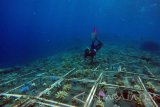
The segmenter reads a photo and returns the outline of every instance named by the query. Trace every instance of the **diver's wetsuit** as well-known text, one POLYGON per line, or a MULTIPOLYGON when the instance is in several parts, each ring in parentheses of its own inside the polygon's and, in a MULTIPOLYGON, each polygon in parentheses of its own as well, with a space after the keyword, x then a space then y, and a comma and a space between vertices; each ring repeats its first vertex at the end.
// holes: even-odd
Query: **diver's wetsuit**
POLYGON ((95 50, 94 49, 97 51, 101 48, 103 44, 101 43, 103 42, 99 41, 96 37, 92 42, 91 46, 91 50, 95 50), (97 42, 97 43, 96 44, 96 42, 97 42))
POLYGON ((93 63, 93 59, 96 54, 96 53, 103 45, 101 41, 99 41, 96 37, 92 42, 91 47, 89 52, 86 52, 87 51, 86 49, 85 53, 84 57, 87 58, 85 57, 90 56, 91 58, 91 63, 93 63))

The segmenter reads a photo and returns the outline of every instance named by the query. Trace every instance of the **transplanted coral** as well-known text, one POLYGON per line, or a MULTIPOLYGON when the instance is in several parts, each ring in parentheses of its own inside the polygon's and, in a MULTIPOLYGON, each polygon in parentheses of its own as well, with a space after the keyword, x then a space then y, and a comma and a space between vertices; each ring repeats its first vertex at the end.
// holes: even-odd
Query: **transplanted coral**
POLYGON ((136 97, 135 100, 138 106, 139 105, 144 105, 142 100, 138 97, 136 97))
POLYGON ((71 84, 65 84, 63 87, 64 92, 65 91, 69 91, 71 88, 71 84))
POLYGON ((116 84, 120 86, 124 86, 124 82, 122 80, 118 79, 116 82, 116 84))
POLYGON ((58 82, 55 86, 55 89, 56 87, 57 91, 60 91, 61 90, 61 86, 63 86, 59 83, 58 82))
POLYGON ((67 61, 63 61, 62 63, 62 67, 65 68, 71 68, 72 66, 71 67, 71 62, 67 61))
POLYGON ((107 83, 103 82, 102 81, 102 85, 100 85, 99 89, 104 91, 104 93, 107 93, 107 88, 109 88, 105 85, 103 85, 107 83))
POLYGON ((13 106, 13 107, 17 107, 20 106, 25 99, 22 98, 24 97, 20 97, 16 99, 15 98, 15 102, 13 106))
POLYGON ((141 89, 141 87, 137 84, 135 84, 134 87, 136 89, 141 89))
POLYGON ((154 93, 158 91, 157 90, 153 85, 151 82, 147 82, 146 84, 149 91, 150 92, 154 93))
POLYGON ((0 96, 0 106, 2 106, 6 104, 10 103, 14 100, 9 96, 0 96))
POLYGON ((51 91, 50 90, 46 90, 43 94, 44 96, 48 96, 51 95, 51 91))
POLYGON ((43 83, 43 86, 46 87, 47 87, 47 83, 43 83))
POLYGON ((91 74, 92 71, 89 69, 88 68, 85 72, 86 76, 87 75, 91 74))
POLYGON ((97 100, 96 105, 96 107, 104 107, 104 105, 102 101, 101 100, 97 100))
POLYGON ((75 105, 77 104, 77 100, 74 98, 72 98, 72 105, 76 106, 75 105))
POLYGON ((131 85, 136 85, 136 80, 134 79, 131 80, 131 85))
POLYGON ((68 94, 66 91, 59 91, 59 93, 58 91, 56 95, 55 93, 57 99, 65 99, 66 96, 67 98, 68 94))
POLYGON ((114 73, 114 77, 116 77, 118 79, 122 79, 123 75, 124 74, 120 72, 115 74, 114 73))
POLYGON ((58 83, 54 86, 57 88, 61 87, 61 85, 62 84, 58 83))

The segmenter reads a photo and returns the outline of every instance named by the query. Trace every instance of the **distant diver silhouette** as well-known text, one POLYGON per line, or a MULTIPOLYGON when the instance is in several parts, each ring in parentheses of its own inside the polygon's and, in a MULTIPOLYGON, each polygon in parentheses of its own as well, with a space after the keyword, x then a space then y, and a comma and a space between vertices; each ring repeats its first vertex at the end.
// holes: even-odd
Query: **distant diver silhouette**
POLYGON ((101 41, 97 39, 97 33, 96 28, 94 25, 92 36, 93 38, 90 48, 86 48, 84 51, 84 58, 86 61, 86 58, 90 57, 91 59, 90 65, 91 64, 93 64, 93 61, 94 57, 98 51, 99 50, 100 50, 103 45, 101 41))

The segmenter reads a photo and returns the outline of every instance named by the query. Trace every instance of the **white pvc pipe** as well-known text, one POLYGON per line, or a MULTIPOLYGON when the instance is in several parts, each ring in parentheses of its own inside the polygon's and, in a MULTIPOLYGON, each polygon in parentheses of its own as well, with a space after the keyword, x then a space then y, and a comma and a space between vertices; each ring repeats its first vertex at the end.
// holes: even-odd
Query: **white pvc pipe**
POLYGON ((14 96, 15 97, 19 97, 17 98, 24 96, 24 95, 13 94, 9 94, 4 93, 0 94, 1 95, 9 97, 14 96))
POLYGON ((99 81, 102 76, 103 73, 101 73, 95 83, 90 92, 90 94, 89 94, 85 104, 84 107, 88 107, 90 104, 93 98, 93 96, 97 88, 98 84, 99 81))
POLYGON ((49 91, 53 88, 54 88, 54 86, 64 80, 64 77, 68 75, 70 73, 76 69, 74 68, 71 70, 59 79, 59 80, 52 84, 50 88, 46 88, 45 90, 40 93, 39 93, 38 97, 40 97, 45 93, 49 91))
POLYGON ((143 66, 146 68, 150 75, 153 75, 151 76, 155 77, 148 67, 145 65, 143 66))
MULTIPOLYGON (((4 82, 1 84, 0 85, 0 86, 6 84, 7 84, 13 81, 17 80, 17 78, 15 79, 13 79, 6 82, 4 82)), ((34 71, 20 76, 17 77, 20 78, 22 77, 33 73, 37 71, 34 71)))
POLYGON ((35 102, 38 104, 47 106, 52 107, 60 107, 60 106, 49 104, 41 102, 35 102))
POLYGON ((142 81, 140 77, 138 75, 138 78, 141 84, 144 89, 145 92, 149 97, 153 104, 152 107, 153 107, 154 104, 155 107, 159 107, 158 106, 155 102, 151 96, 148 92, 142 81))
POLYGON ((72 107, 76 107, 74 106, 73 106, 62 103, 50 100, 38 97, 34 98, 36 99, 44 102, 46 102, 59 105, 61 106, 72 107))
MULTIPOLYGON (((17 89, 25 85, 26 84, 23 84, 10 90, 4 93, 8 93, 17 89)), ((36 78, 28 82, 29 83, 39 78, 36 78)))

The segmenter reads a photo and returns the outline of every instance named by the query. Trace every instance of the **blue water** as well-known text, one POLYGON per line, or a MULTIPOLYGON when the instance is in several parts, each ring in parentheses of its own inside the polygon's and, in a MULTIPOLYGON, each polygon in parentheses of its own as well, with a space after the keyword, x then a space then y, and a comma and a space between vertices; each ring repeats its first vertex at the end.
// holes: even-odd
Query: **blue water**
POLYGON ((30 61, 60 52, 63 52, 64 50, 76 48, 81 48, 84 46, 89 45, 91 40, 90 35, 93 29, 93 26, 96 26, 98 35, 104 44, 112 43, 116 44, 121 43, 121 44, 130 43, 134 45, 136 40, 137 43, 149 40, 155 41, 160 44, 160 0, 0 0, 0 67, 3 67, 16 65, 23 64, 30 61))

